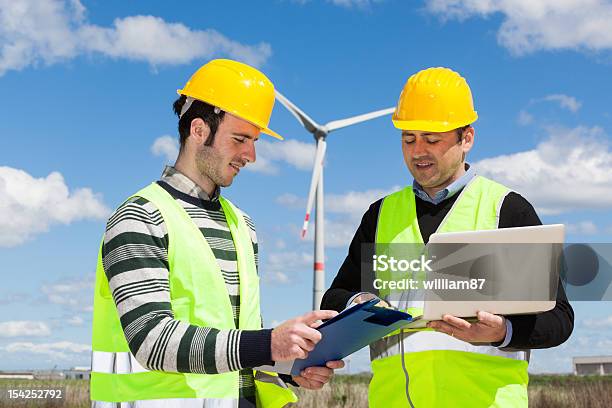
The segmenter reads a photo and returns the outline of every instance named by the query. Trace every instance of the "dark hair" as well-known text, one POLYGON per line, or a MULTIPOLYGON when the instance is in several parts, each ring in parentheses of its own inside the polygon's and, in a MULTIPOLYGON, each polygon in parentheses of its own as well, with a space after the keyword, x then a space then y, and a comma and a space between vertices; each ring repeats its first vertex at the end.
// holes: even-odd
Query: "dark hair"
POLYGON ((191 105, 181 118, 180 114, 187 98, 185 95, 181 95, 173 104, 174 113, 179 117, 178 128, 180 139, 180 147, 182 148, 187 138, 190 134, 191 123, 193 119, 200 118, 207 124, 210 130, 210 134, 204 144, 206 146, 211 146, 214 142, 215 135, 218 128, 224 117, 225 111, 220 111, 219 113, 215 113, 215 107, 205 102, 195 99, 191 105))
POLYGON ((460 143, 463 139, 462 137, 465 130, 472 126, 469 124, 462 127, 455 129, 458 139, 457 138, 457 143, 460 143))

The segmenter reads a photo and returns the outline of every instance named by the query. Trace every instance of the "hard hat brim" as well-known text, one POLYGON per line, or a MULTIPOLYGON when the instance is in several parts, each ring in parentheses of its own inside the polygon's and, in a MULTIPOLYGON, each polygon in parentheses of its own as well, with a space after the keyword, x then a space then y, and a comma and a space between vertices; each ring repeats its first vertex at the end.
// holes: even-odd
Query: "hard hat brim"
POLYGON ((273 137, 281 141, 285 139, 282 136, 268 128, 263 128, 262 130, 261 128, 261 133, 263 133, 273 137))
POLYGON ((476 113, 474 113, 474 117, 469 120, 458 122, 441 122, 437 121, 415 120, 400 120, 392 119, 393 124, 397 129, 406 130, 415 130, 427 132, 434 132, 438 133, 450 131, 474 123, 478 117, 476 113))

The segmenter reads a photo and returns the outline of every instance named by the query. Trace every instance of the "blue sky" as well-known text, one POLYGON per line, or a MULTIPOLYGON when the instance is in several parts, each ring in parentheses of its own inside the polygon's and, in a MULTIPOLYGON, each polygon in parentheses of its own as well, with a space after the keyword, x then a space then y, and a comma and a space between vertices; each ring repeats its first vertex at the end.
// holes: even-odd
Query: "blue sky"
MULTIPOLYGON (((611 51, 612 37, 607 23, 612 17, 612 3, 603 0, 565 1, 562 8, 551 0, 505 2, 446 0, 425 1, 355 0, 181 2, 69 1, 0 1, 0 263, 4 283, 0 289, 0 370, 88 365, 93 277, 98 246, 108 214, 125 198, 160 175, 165 163, 173 162, 176 146, 176 120, 170 108, 178 90, 199 66, 215 57, 230 57, 257 65, 269 76, 279 90, 320 123, 393 106, 408 76, 428 66, 448 66, 460 72, 469 81, 480 118, 476 123, 476 144, 468 159, 480 172, 516 189, 533 203, 545 223, 566 223, 572 242, 609 242, 612 235, 612 111, 611 51)), ((223 193, 255 219, 261 244, 262 308, 268 326, 309 310, 312 286, 312 240, 299 240, 314 148, 312 139, 279 103, 272 116, 271 127, 287 138, 283 144, 263 135, 258 144, 258 162, 223 193)), ((327 233, 327 284, 334 277, 361 216, 370 203, 412 180, 402 160, 398 133, 387 116, 329 135, 325 174, 327 233)), ((532 354, 532 372, 569 372, 572 356, 612 353, 612 303, 576 302, 576 329, 570 341, 558 348, 532 354)), ((367 354, 362 352, 351 359, 351 371, 367 369, 367 354)))

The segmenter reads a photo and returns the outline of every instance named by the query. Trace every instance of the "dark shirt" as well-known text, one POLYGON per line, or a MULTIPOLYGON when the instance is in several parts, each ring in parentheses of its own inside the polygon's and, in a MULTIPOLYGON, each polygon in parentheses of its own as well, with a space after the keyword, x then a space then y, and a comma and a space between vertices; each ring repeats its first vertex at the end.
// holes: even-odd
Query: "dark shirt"
MULTIPOLYGON (((515 315, 506 317, 512 324, 512 338, 506 348, 527 349, 547 348, 559 345, 568 339, 573 330, 574 312, 559 281, 556 304, 553 310, 533 315, 515 315)), ((351 297, 361 291, 361 245, 367 243, 374 243, 379 213, 382 199, 373 203, 364 215, 349 247, 349 252, 332 284, 323 297, 321 308, 342 311, 351 297)), ((511 192, 504 199, 500 212, 499 228, 505 228, 540 225, 542 224, 533 207, 529 202, 517 193, 511 192)), ((415 196, 417 217, 421 234, 425 243, 429 242, 429 237, 434 233, 457 199, 461 194, 456 194, 438 204, 429 203, 415 196)))

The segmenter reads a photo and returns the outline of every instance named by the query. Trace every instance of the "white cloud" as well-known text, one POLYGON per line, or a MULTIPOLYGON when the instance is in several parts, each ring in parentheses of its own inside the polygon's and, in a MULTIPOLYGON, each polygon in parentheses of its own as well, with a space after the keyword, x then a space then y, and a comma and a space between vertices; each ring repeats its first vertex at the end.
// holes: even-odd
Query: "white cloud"
POLYGON ((29 297, 30 296, 24 293, 1 293, 0 296, 0 305, 4 305, 16 303, 21 303, 28 299, 29 297))
POLYGON ((525 110, 521 110, 519 113, 517 120, 518 124, 525 126, 530 124, 533 123, 534 119, 533 115, 532 115, 528 112, 525 110))
POLYGON ((41 289, 46 301, 52 304, 60 305, 69 310, 86 311, 92 310, 92 306, 94 285, 94 278, 92 273, 92 276, 82 277, 78 277, 70 279, 63 279, 50 284, 43 285, 41 289))
POLYGON ((0 337, 20 337, 24 336, 33 337, 41 337, 50 335, 51 331, 47 323, 40 321, 7 321, 5 322, 0 322, 0 337))
MULTIPOLYGON (((359 225, 359 219, 346 217, 325 218, 325 241, 324 243, 326 248, 348 248, 349 245, 359 225)), ((315 226, 314 221, 311 221, 306 235, 303 239, 309 243, 314 241, 315 226)), ((294 225, 293 228, 294 236, 298 236, 301 231, 301 226, 294 225)))
MULTIPOLYGON (((356 231, 359 224, 359 221, 353 218, 347 218, 345 217, 338 220, 326 218, 325 225, 325 248, 348 248, 349 245, 356 231)), ((310 241, 314 241, 314 222, 309 229, 306 240, 310 241)))
POLYGON ((11 353, 22 354, 27 353, 45 355, 55 359, 60 359, 65 360, 72 359, 74 354, 86 353, 91 351, 91 346, 86 344, 80 344, 67 341, 60 341, 62 342, 46 343, 18 342, 8 344, 3 348, 6 352, 11 353))
POLYGON ((247 46, 231 40, 214 30, 192 30, 181 23, 169 23, 158 17, 141 15, 115 19, 112 27, 108 28, 92 25, 81 26, 78 32, 81 47, 87 51, 100 53, 106 56, 148 62, 154 65, 159 64, 167 64, 171 65, 187 63, 196 59, 208 58, 221 54, 258 66, 262 65, 271 54, 271 47, 265 43, 261 43, 255 46, 247 46))
MULTIPOLYGON (((325 211, 330 214, 339 214, 333 219, 326 217, 325 226, 325 243, 326 247, 335 248, 348 248, 363 215, 372 203, 400 189, 399 185, 388 189, 374 189, 362 191, 350 191, 343 194, 328 194, 325 199, 325 211)), ((311 229, 314 230, 314 223, 311 229)))
POLYGON ((302 272, 307 268, 313 266, 313 258, 312 253, 308 253, 303 251, 278 251, 268 254, 260 270, 262 271, 262 281, 277 284, 287 284, 295 281, 296 277, 295 275, 302 272))
MULTIPOLYGON (((334 217, 325 217, 325 248, 347 248, 354 234, 359 223, 359 220, 343 216, 338 216, 334 217)), ((301 235, 301 229, 302 225, 294 224, 289 224, 286 230, 290 237, 294 238, 301 243, 305 242, 312 243, 314 241, 315 227, 314 219, 312 219, 306 235, 302 240, 301 235)), ((312 268, 312 256, 310 256, 311 262, 307 265, 310 271, 312 268)), ((309 243, 308 248, 310 254, 312 251, 312 247, 309 243)))
POLYGON ((371 204, 376 201, 396 191, 400 190, 400 186, 394 186, 389 189, 373 189, 362 191, 351 191, 341 194, 328 194, 325 198, 325 211, 333 213, 344 214, 348 215, 354 219, 360 219, 371 204))
POLYGON ((291 278, 289 276, 285 271, 275 270, 269 270, 263 273, 263 281, 272 283, 281 284, 287 284, 291 282, 291 278))
MULTIPOLYGON (((325 208, 326 214, 333 214, 338 215, 333 218, 325 216, 325 246, 332 248, 347 248, 359 224, 359 221, 372 203, 385 196, 399 190, 400 186, 395 186, 389 189, 374 189, 362 191, 350 191, 343 194, 327 194, 325 197, 325 208)), ((277 203, 289 208, 304 209, 306 205, 306 199, 292 194, 287 193, 276 198, 277 203)), ((305 239, 311 242, 314 238, 314 222, 311 221, 308 232, 305 239)))
POLYGON ((64 181, 63 175, 54 171, 44 178, 35 178, 23 170, 2 166, 0 170, 0 246, 9 247, 19 245, 35 235, 47 231, 52 224, 69 224, 75 221, 87 219, 100 219, 106 217, 110 211, 103 203, 98 195, 88 188, 81 188, 70 192, 64 181))
POLYGON ((286 193, 277 197, 275 201, 279 204, 289 208, 300 208, 306 206, 306 199, 290 193, 286 193))
POLYGON ((72 34, 83 15, 80 7, 74 7, 78 2, 63 3, 58 1, 27 1, 15 2, 8 0, 0 0, 0 75, 9 70, 19 70, 31 64, 42 62, 46 64, 52 64, 61 60, 74 57, 77 52, 77 44, 72 34))
POLYGON ((578 111, 583 103, 580 102, 574 97, 563 94, 551 94, 553 95, 548 95, 543 98, 544 101, 555 102, 559 103, 561 107, 569 110, 574 113, 578 111))
POLYGON ((138 15, 115 19, 111 27, 104 27, 87 23, 86 10, 79 0, 23 0, 18 2, 7 0, 0 0, 0 76, 10 70, 20 70, 30 65, 44 64, 49 65, 85 54, 101 55, 107 57, 147 62, 152 65, 163 64, 171 65, 188 63, 197 59, 208 59, 221 54, 257 66, 261 65, 271 56, 271 47, 266 42, 251 46, 231 40, 215 30, 194 30, 180 23, 171 23, 154 16, 138 15))
MULTIPOLYGON (((379 3, 384 0, 327 0, 328 3, 341 7, 349 9, 352 8, 364 9, 368 9, 372 5, 375 3, 379 3)), ((291 2, 302 5, 308 4, 311 0, 291 0, 291 2)))
MULTIPOLYGON (((552 102, 558 104, 560 108, 566 109, 575 114, 581 107, 583 104, 574 97, 564 94, 551 94, 540 98, 534 98, 530 100, 528 105, 532 105, 543 102, 552 102)), ((525 126, 533 123, 535 119, 533 115, 523 108, 517 118, 517 123, 520 125, 525 126)))
POLYGON ((577 223, 565 223, 567 232, 572 234, 589 235, 593 235, 598 233, 598 227, 591 221, 584 221, 577 223))
POLYGON ((584 321, 584 326, 590 329, 612 329, 612 315, 611 315, 601 319, 588 319, 584 321))
POLYGON ((612 3, 608 0, 442 0, 428 0, 425 7, 428 12, 440 16, 443 20, 456 19, 461 21, 474 16, 486 18, 495 14, 502 14, 504 18, 497 34, 497 41, 515 55, 522 55, 541 50, 575 49, 601 51, 612 48, 612 31, 609 27, 609 22, 612 18, 612 3))
MULTIPOLYGON (((326 213, 342 214, 354 219, 360 219, 371 204, 381 198, 394 192, 399 190, 400 186, 394 186, 388 189, 373 189, 362 191, 351 191, 341 194, 325 194, 325 209, 326 213)), ((306 204, 306 198, 295 195, 290 193, 286 193, 276 198, 277 203, 289 208, 305 208, 306 204)))
POLYGON ((491 178, 514 189, 529 200, 544 214, 556 214, 575 210, 596 209, 609 209, 612 205, 612 153, 609 140, 601 128, 576 127, 572 129, 556 128, 546 128, 549 137, 532 150, 485 159, 473 163, 478 173, 491 178))
POLYGON ((334 5, 346 8, 359 8, 361 9, 368 8, 375 3, 381 2, 383 0, 327 0, 334 5))
POLYGON ((612 339, 606 338, 602 339, 599 339, 596 344, 596 348, 597 347, 603 350, 608 350, 612 349, 612 339))
POLYGON ((283 162, 299 170, 310 171, 313 165, 315 151, 315 147, 314 143, 307 143, 294 140, 287 140, 274 142, 260 139, 256 144, 256 151, 257 157, 255 163, 247 165, 245 169, 266 174, 277 174, 279 171, 277 164, 283 162))
POLYGON ((156 138, 151 148, 151 152, 156 156, 165 156, 167 162, 171 162, 175 161, 178 155, 179 149, 179 144, 176 137, 166 135, 156 138))
POLYGON ((67 322, 68 324, 74 326, 82 326, 84 322, 84 320, 82 317, 78 316, 74 316, 67 320, 67 322))

